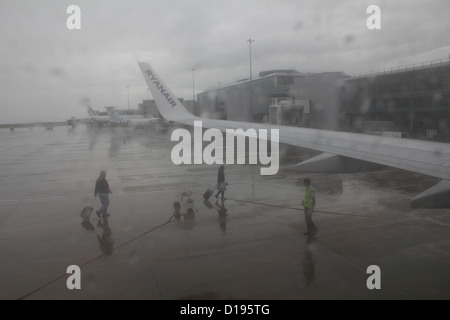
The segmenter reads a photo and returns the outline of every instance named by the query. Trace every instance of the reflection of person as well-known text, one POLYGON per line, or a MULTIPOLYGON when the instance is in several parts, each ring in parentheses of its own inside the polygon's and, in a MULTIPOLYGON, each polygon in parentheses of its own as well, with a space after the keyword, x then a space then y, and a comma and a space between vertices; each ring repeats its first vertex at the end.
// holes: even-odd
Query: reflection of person
POLYGON ((220 206, 217 201, 216 203, 216 207, 218 214, 218 220, 220 228, 223 232, 224 234, 226 231, 226 223, 227 209, 225 208, 223 200, 222 201, 220 206))
POLYGON ((174 211, 173 216, 177 219, 175 220, 179 220, 181 216, 181 212, 180 214, 181 205, 180 202, 176 201, 175 203, 174 201, 173 208, 174 206, 174 211))
POLYGON ((83 220, 81 224, 87 231, 91 231, 95 230, 95 227, 91 224, 89 220, 83 220))
POLYGON ((192 208, 188 208, 186 213, 182 214, 184 219, 184 229, 187 230, 191 230, 194 228, 195 222, 195 213, 193 209, 192 208))
POLYGON ((220 193, 223 201, 224 199, 224 193, 226 189, 226 185, 224 171, 225 168, 224 165, 221 165, 218 172, 217 187, 218 191, 216 195, 215 196, 217 200, 220 193))
POLYGON ((100 220, 97 226, 102 229, 103 229, 103 232, 101 238, 98 234, 97 236, 99 243, 101 251, 106 255, 111 255, 113 251, 113 247, 114 241, 111 237, 112 233, 111 229, 109 226, 108 219, 104 218, 102 224, 100 220))
POLYGON ((302 202, 303 207, 304 205, 305 213, 305 219, 307 227, 307 231, 304 235, 313 236, 317 234, 318 230, 312 221, 312 216, 316 202, 315 195, 315 190, 311 185, 311 181, 308 177, 304 179, 304 184, 306 188, 304 199, 302 202))
POLYGON ((188 207, 185 213, 180 212, 182 208, 181 204, 179 201, 175 201, 173 205, 174 211, 173 216, 178 222, 183 216, 184 225, 184 229, 189 230, 193 229, 195 222, 195 212, 193 206, 193 201, 189 197, 186 203, 188 207))
POLYGON ((306 243, 304 256, 303 265, 303 271, 305 280, 305 284, 307 288, 308 287, 314 282, 315 278, 315 265, 313 257, 313 245, 316 240, 312 237, 308 237, 306 243))
POLYGON ((107 209, 109 205, 109 193, 112 193, 109 187, 109 185, 106 179, 106 171, 102 170, 100 173, 100 175, 96 181, 94 194, 96 197, 98 193, 101 202, 101 206, 100 209, 96 211, 98 217, 101 218, 101 216, 108 216, 107 211, 107 209))

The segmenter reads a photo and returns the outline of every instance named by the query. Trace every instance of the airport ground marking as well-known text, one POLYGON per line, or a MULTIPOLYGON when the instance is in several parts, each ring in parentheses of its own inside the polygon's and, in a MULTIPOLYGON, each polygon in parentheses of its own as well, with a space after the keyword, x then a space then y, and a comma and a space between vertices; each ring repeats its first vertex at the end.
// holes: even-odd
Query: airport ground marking
MULTIPOLYGON (((172 214, 170 218, 165 222, 157 226, 150 229, 145 232, 138 235, 114 248, 112 250, 117 250, 138 239, 170 223, 174 215, 172 214)), ((22 300, 49 286, 54 283, 63 278, 67 277, 67 273, 69 273, 68 271, 42 285, 36 289, 18 298, 17 300, 22 300)), ((105 254, 101 254, 79 265, 74 265, 81 270, 81 268, 105 256, 105 254)), ((70 290, 68 283, 67 283, 70 278, 70 275, 66 281, 66 285, 70 290)))
MULTIPOLYGON (((372 265, 367 268, 366 274, 372 273, 372 275, 367 279, 366 284, 369 289, 380 289, 380 277, 381 271, 377 265, 372 265), (373 267, 378 267, 377 269, 373 267)), ((117 250, 138 239, 170 223, 174 217, 173 213, 167 221, 129 240, 112 249, 117 250)), ((275 207, 298 211, 304 211, 301 208, 272 204, 258 202, 246 200, 230 198, 224 198, 224 200, 228 200, 247 203, 257 205, 275 207)), ((45 288, 63 278, 67 277, 67 273, 64 273, 34 290, 17 299, 22 300, 45 288)), ((315 213, 321 213, 354 217, 384 220, 391 221, 390 219, 385 218, 342 213, 319 210, 315 210, 315 213)), ((105 256, 105 254, 101 254, 85 262, 78 267, 81 268, 105 256)), ((415 225, 408 225, 406 226, 425 227, 431 226, 415 225)), ((437 227, 449 228, 450 226, 445 226, 437 225, 437 227)), ((181 196, 184 197, 184 192, 181 196)), ((198 192, 193 192, 198 194, 198 192)))

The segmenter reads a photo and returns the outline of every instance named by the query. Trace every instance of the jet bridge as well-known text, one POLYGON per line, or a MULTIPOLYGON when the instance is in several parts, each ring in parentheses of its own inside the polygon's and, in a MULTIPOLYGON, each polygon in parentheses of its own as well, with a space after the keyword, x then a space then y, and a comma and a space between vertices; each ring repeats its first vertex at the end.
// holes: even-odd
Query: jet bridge
POLYGON ((296 99, 289 97, 282 97, 280 98, 272 98, 272 103, 269 107, 270 113, 270 123, 274 125, 300 126, 302 127, 309 126, 310 120, 310 100, 304 100, 296 99))

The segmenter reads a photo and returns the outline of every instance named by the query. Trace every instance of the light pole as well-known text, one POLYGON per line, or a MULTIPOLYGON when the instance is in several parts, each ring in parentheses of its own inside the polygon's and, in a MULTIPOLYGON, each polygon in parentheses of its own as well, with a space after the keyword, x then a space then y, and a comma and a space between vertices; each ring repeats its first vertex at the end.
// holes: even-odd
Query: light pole
POLYGON ((249 42, 249 47, 250 67, 250 77, 249 90, 250 88, 249 99, 250 99, 249 104, 248 116, 249 120, 253 122, 253 92, 252 73, 252 53, 251 49, 252 47, 252 43, 256 41, 250 38, 246 41, 249 42))
POLYGON ((195 98, 195 78, 194 74, 195 72, 195 68, 192 68, 192 74, 193 90, 193 101, 197 100, 195 98))
POLYGON ((129 85, 125 86, 127 87, 128 99, 128 110, 130 110, 129 99, 129 85))
POLYGON ((249 49, 250 65, 250 80, 252 80, 252 50, 251 52, 252 43, 256 41, 250 38, 246 41, 249 42, 249 49))

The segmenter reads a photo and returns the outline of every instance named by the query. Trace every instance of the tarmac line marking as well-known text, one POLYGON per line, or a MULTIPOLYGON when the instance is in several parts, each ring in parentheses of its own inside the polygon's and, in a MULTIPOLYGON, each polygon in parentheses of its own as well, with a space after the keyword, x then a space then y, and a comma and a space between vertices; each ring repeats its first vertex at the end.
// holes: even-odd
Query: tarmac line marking
MULTIPOLYGON (((174 215, 172 215, 167 221, 131 239, 121 244, 113 249, 114 250, 115 250, 119 249, 136 240, 146 235, 151 232, 156 230, 170 223, 174 215)), ((22 300, 43 289, 47 287, 57 281, 69 275, 65 273, 63 274, 62 274, 56 278, 42 285, 36 289, 18 298, 17 300, 22 300)), ((105 254, 101 254, 79 265, 80 269, 85 266, 105 256, 105 254)))

